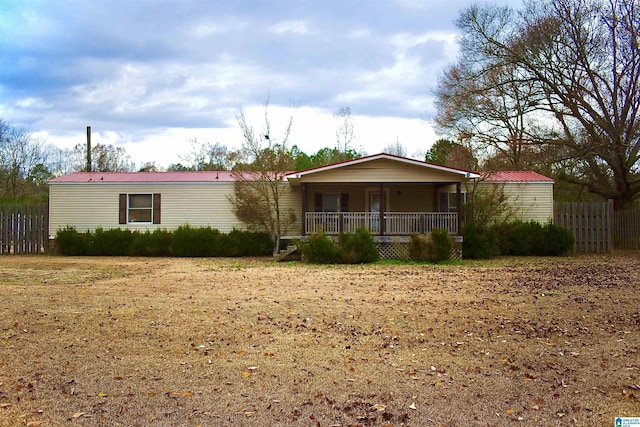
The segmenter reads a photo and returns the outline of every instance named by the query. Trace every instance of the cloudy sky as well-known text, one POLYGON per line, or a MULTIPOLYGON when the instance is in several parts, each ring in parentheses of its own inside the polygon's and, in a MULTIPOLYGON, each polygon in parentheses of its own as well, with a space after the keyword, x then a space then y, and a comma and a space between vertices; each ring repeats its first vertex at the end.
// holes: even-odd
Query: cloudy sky
MULTIPOLYGON (((242 110, 258 132, 263 125, 265 100, 270 99, 269 116, 276 139, 293 113, 293 130, 290 142, 308 153, 335 145, 337 122, 332 113, 347 105, 354 115, 355 137, 353 145, 372 155, 391 143, 400 142, 410 155, 426 151, 438 136, 431 125, 434 109, 432 92, 444 67, 457 57, 455 18, 474 0, 234 0, 0 0, 0 118, 17 126, 28 128, 34 135, 65 149, 85 142, 86 126, 92 126, 94 142, 123 146, 136 163, 153 162, 161 166, 180 161, 179 156, 189 151, 189 139, 240 147, 242 139, 235 116, 242 110)), ((521 5, 519 0, 495 0, 497 4, 521 5)))

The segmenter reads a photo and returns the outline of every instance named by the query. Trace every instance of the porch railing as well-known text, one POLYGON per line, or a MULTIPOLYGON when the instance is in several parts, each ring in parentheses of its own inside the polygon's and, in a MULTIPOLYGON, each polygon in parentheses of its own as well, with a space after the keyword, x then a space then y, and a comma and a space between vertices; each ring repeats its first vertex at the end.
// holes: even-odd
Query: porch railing
POLYGON ((451 235, 458 235, 458 222, 457 213, 429 212, 387 212, 383 214, 384 229, 381 234, 380 213, 357 212, 331 213, 321 212, 306 213, 305 220, 305 229, 307 234, 316 234, 322 231, 330 236, 341 233, 353 233, 359 228, 364 227, 370 230, 373 234, 398 235, 426 234, 437 228, 448 230, 451 235))

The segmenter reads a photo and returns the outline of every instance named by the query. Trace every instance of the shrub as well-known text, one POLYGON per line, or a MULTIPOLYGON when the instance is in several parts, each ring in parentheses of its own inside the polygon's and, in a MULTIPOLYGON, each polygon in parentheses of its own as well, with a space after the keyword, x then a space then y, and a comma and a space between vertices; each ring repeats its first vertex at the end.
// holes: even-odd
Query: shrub
POLYGON ((144 233, 134 233, 134 238, 130 246, 130 254, 136 256, 169 256, 173 253, 171 248, 172 244, 173 236, 171 232, 164 229, 157 229, 152 232, 148 230, 144 233))
POLYGON ((447 230, 441 229, 435 229, 428 235, 412 235, 409 246, 409 255, 412 260, 421 262, 426 261, 437 263, 448 260, 450 257, 453 244, 452 240, 447 230))
POLYGON ((430 235, 433 246, 433 252, 432 257, 429 261, 436 263, 444 261, 449 260, 453 246, 452 240, 447 230, 437 228, 433 229, 430 235))
POLYGON ((421 235, 413 235, 410 237, 409 250, 409 255, 410 259, 416 261, 420 262, 427 261, 431 250, 432 242, 429 236, 420 234, 421 235))
POLYGON ((89 244, 89 240, 86 234, 78 232, 73 226, 66 226, 65 228, 57 230, 55 240, 56 247, 57 247, 61 254, 71 256, 78 256, 87 255, 87 249, 89 244))
POLYGON ((498 237, 493 228, 486 227, 474 222, 469 222, 464 225, 462 232, 463 234, 463 258, 480 259, 492 258, 500 254, 500 249, 498 245, 498 237))
POLYGON ((230 233, 221 236, 222 240, 222 248, 224 256, 236 257, 243 256, 262 256, 271 255, 273 248, 273 243, 268 233, 262 232, 252 232, 243 230, 239 230, 234 228, 230 233))
POLYGON ((570 230, 560 226, 555 225, 550 222, 544 225, 534 221, 525 222, 519 221, 508 223, 493 226, 492 229, 498 237, 499 250, 502 255, 525 256, 557 256, 566 254, 572 249, 574 242, 574 238, 570 230))
POLYGON ((63 255, 88 255, 119 256, 123 255, 146 256, 212 257, 219 256, 262 256, 271 254, 273 246, 271 239, 267 233, 233 230, 227 234, 221 233, 217 230, 209 227, 194 228, 187 225, 183 225, 173 232, 164 229, 148 230, 143 233, 126 229, 97 229, 93 232, 80 233, 73 227, 69 226, 58 231, 56 235, 56 244, 63 255))
POLYGON ((205 227, 195 228, 188 225, 179 226, 173 233, 173 243, 172 247, 174 256, 189 257, 211 257, 223 255, 223 239, 219 231, 210 227, 205 227))
POLYGON ((86 253, 89 255, 98 256, 124 256, 130 254, 130 247, 134 237, 133 233, 129 230, 123 230, 119 228, 105 230, 101 228, 97 228, 94 233, 87 233, 90 237, 91 242, 86 253))
POLYGON ((319 233, 308 237, 307 241, 301 246, 301 251, 303 256, 308 262, 325 264, 336 263, 340 262, 342 258, 340 247, 329 237, 323 233, 319 233))
POLYGON ((372 234, 368 229, 361 227, 353 234, 341 234, 339 237, 339 243, 341 247, 342 254, 342 258, 341 262, 349 264, 370 263, 378 260, 379 256, 376 244, 372 234))
POLYGON ((542 228, 542 243, 541 248, 542 250, 540 255, 553 256, 558 256, 565 255, 572 251, 575 241, 572 231, 564 227, 549 222, 542 228))

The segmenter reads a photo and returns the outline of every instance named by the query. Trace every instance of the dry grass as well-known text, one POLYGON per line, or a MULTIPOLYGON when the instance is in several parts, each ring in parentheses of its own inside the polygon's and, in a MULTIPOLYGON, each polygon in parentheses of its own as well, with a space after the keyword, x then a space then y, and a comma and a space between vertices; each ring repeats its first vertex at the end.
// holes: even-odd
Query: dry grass
POLYGON ((571 425, 592 426, 613 425, 614 416, 640 416, 640 304, 640 257, 636 254, 555 259, 509 259, 452 266, 377 265, 316 267, 299 264, 277 265, 267 260, 4 257, 0 258, 0 426, 182 425, 421 426, 558 426, 571 425))

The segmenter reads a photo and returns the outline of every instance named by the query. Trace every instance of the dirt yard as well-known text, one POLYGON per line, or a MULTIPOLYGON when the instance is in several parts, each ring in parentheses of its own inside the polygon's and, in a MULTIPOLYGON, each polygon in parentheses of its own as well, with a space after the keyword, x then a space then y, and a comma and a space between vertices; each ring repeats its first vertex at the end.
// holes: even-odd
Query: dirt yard
POLYGON ((312 266, 296 263, 278 265, 269 260, 223 259, 72 258, 3 256, 0 260, 0 426, 147 426, 570 426, 613 426, 615 416, 640 416, 640 253, 607 256, 590 256, 555 259, 505 259, 445 266, 418 265, 312 266))

